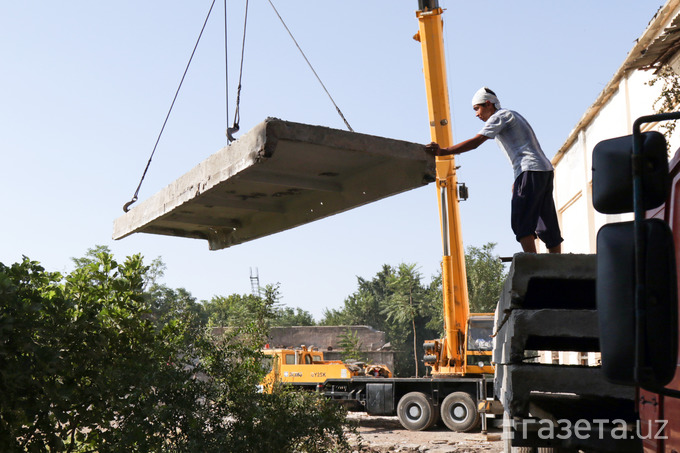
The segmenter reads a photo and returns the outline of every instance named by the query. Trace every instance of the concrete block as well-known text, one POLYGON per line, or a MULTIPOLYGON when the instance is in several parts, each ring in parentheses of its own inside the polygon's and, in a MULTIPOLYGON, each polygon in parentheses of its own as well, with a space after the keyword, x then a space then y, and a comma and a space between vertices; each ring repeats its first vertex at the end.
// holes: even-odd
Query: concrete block
POLYGON ((533 310, 515 309, 510 312, 508 319, 494 337, 495 346, 493 353, 493 361, 497 364, 521 363, 526 350, 570 351, 599 352, 599 335, 597 310, 571 310, 549 309, 533 310))
POLYGON ((612 384, 606 380, 600 367, 567 366, 536 364, 514 364, 512 365, 497 365, 496 370, 495 382, 496 396, 511 416, 528 416, 532 395, 549 394, 563 394, 567 396, 576 395, 580 398, 612 398, 622 400, 633 400, 635 392, 635 388, 612 384))
POLYGON ((514 256, 503 290, 499 306, 501 312, 508 312, 514 308, 534 308, 595 309, 595 301, 596 255, 580 254, 535 254, 519 253, 514 256))
POLYGON ((435 178, 434 157, 428 155, 419 144, 316 126, 305 125, 270 118, 258 125, 238 140, 214 154, 168 186, 115 220, 113 238, 120 239, 136 232, 205 239, 212 250, 224 248, 301 225, 433 182, 435 178))

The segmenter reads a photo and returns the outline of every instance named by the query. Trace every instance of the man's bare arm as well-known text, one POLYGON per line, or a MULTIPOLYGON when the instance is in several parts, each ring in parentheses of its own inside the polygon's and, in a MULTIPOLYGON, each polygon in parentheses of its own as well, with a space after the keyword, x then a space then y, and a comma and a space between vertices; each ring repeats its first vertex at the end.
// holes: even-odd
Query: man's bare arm
POLYGON ((457 155, 477 148, 489 138, 485 136, 478 134, 473 137, 473 138, 466 140, 445 148, 440 148, 438 144, 433 142, 425 146, 425 149, 428 153, 439 156, 451 155, 452 154, 457 155))

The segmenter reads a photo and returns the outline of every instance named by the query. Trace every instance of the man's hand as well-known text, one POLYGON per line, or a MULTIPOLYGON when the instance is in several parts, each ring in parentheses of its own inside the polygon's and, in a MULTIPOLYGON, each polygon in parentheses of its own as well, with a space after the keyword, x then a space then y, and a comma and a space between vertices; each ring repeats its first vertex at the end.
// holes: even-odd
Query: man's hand
POLYGON ((425 146, 425 151, 429 154, 433 155, 434 156, 441 156, 441 150, 440 146, 436 143, 435 142, 431 142, 431 143, 425 146))
POLYGON ((436 156, 458 155, 477 148, 489 138, 478 134, 472 138, 448 147, 442 148, 436 143, 432 142, 424 147, 425 151, 430 154, 436 156))

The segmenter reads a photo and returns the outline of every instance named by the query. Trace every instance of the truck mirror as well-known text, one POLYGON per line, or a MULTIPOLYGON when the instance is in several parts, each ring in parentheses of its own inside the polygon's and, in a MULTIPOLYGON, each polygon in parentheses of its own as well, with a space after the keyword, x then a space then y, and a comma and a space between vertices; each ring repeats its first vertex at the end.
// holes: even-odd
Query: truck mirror
POLYGON ((644 388, 659 389, 671 381, 675 373, 677 357, 677 340, 678 310, 675 259, 672 233, 667 223, 659 219, 648 219, 643 222, 646 253, 644 259, 645 277, 644 281, 645 293, 640 311, 636 311, 635 300, 636 288, 634 222, 607 224, 600 229, 597 238, 597 269, 596 294, 600 335, 600 345, 603 372, 610 381, 625 385, 638 385, 644 388), (640 353, 640 363, 636 365, 636 337, 640 353))
MULTIPOLYGON (((617 214, 633 211, 633 191, 632 164, 633 136, 629 135, 599 142, 593 150, 592 176, 593 188, 593 206, 599 212, 606 214, 617 214)), ((667 150, 665 138, 659 132, 651 131, 642 134, 644 205, 645 210, 656 208, 666 201, 669 185, 667 150)))

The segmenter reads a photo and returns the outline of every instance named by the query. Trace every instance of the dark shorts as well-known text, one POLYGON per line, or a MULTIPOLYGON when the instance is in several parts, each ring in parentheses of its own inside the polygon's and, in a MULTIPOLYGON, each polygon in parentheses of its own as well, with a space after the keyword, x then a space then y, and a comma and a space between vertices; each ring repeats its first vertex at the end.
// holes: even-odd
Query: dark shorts
POLYGON ((525 171, 519 175, 514 184, 513 189, 511 224, 517 240, 530 235, 536 236, 544 242, 547 248, 554 248, 563 242, 561 235, 556 211, 553 199, 553 181, 554 175, 552 171, 525 171))

